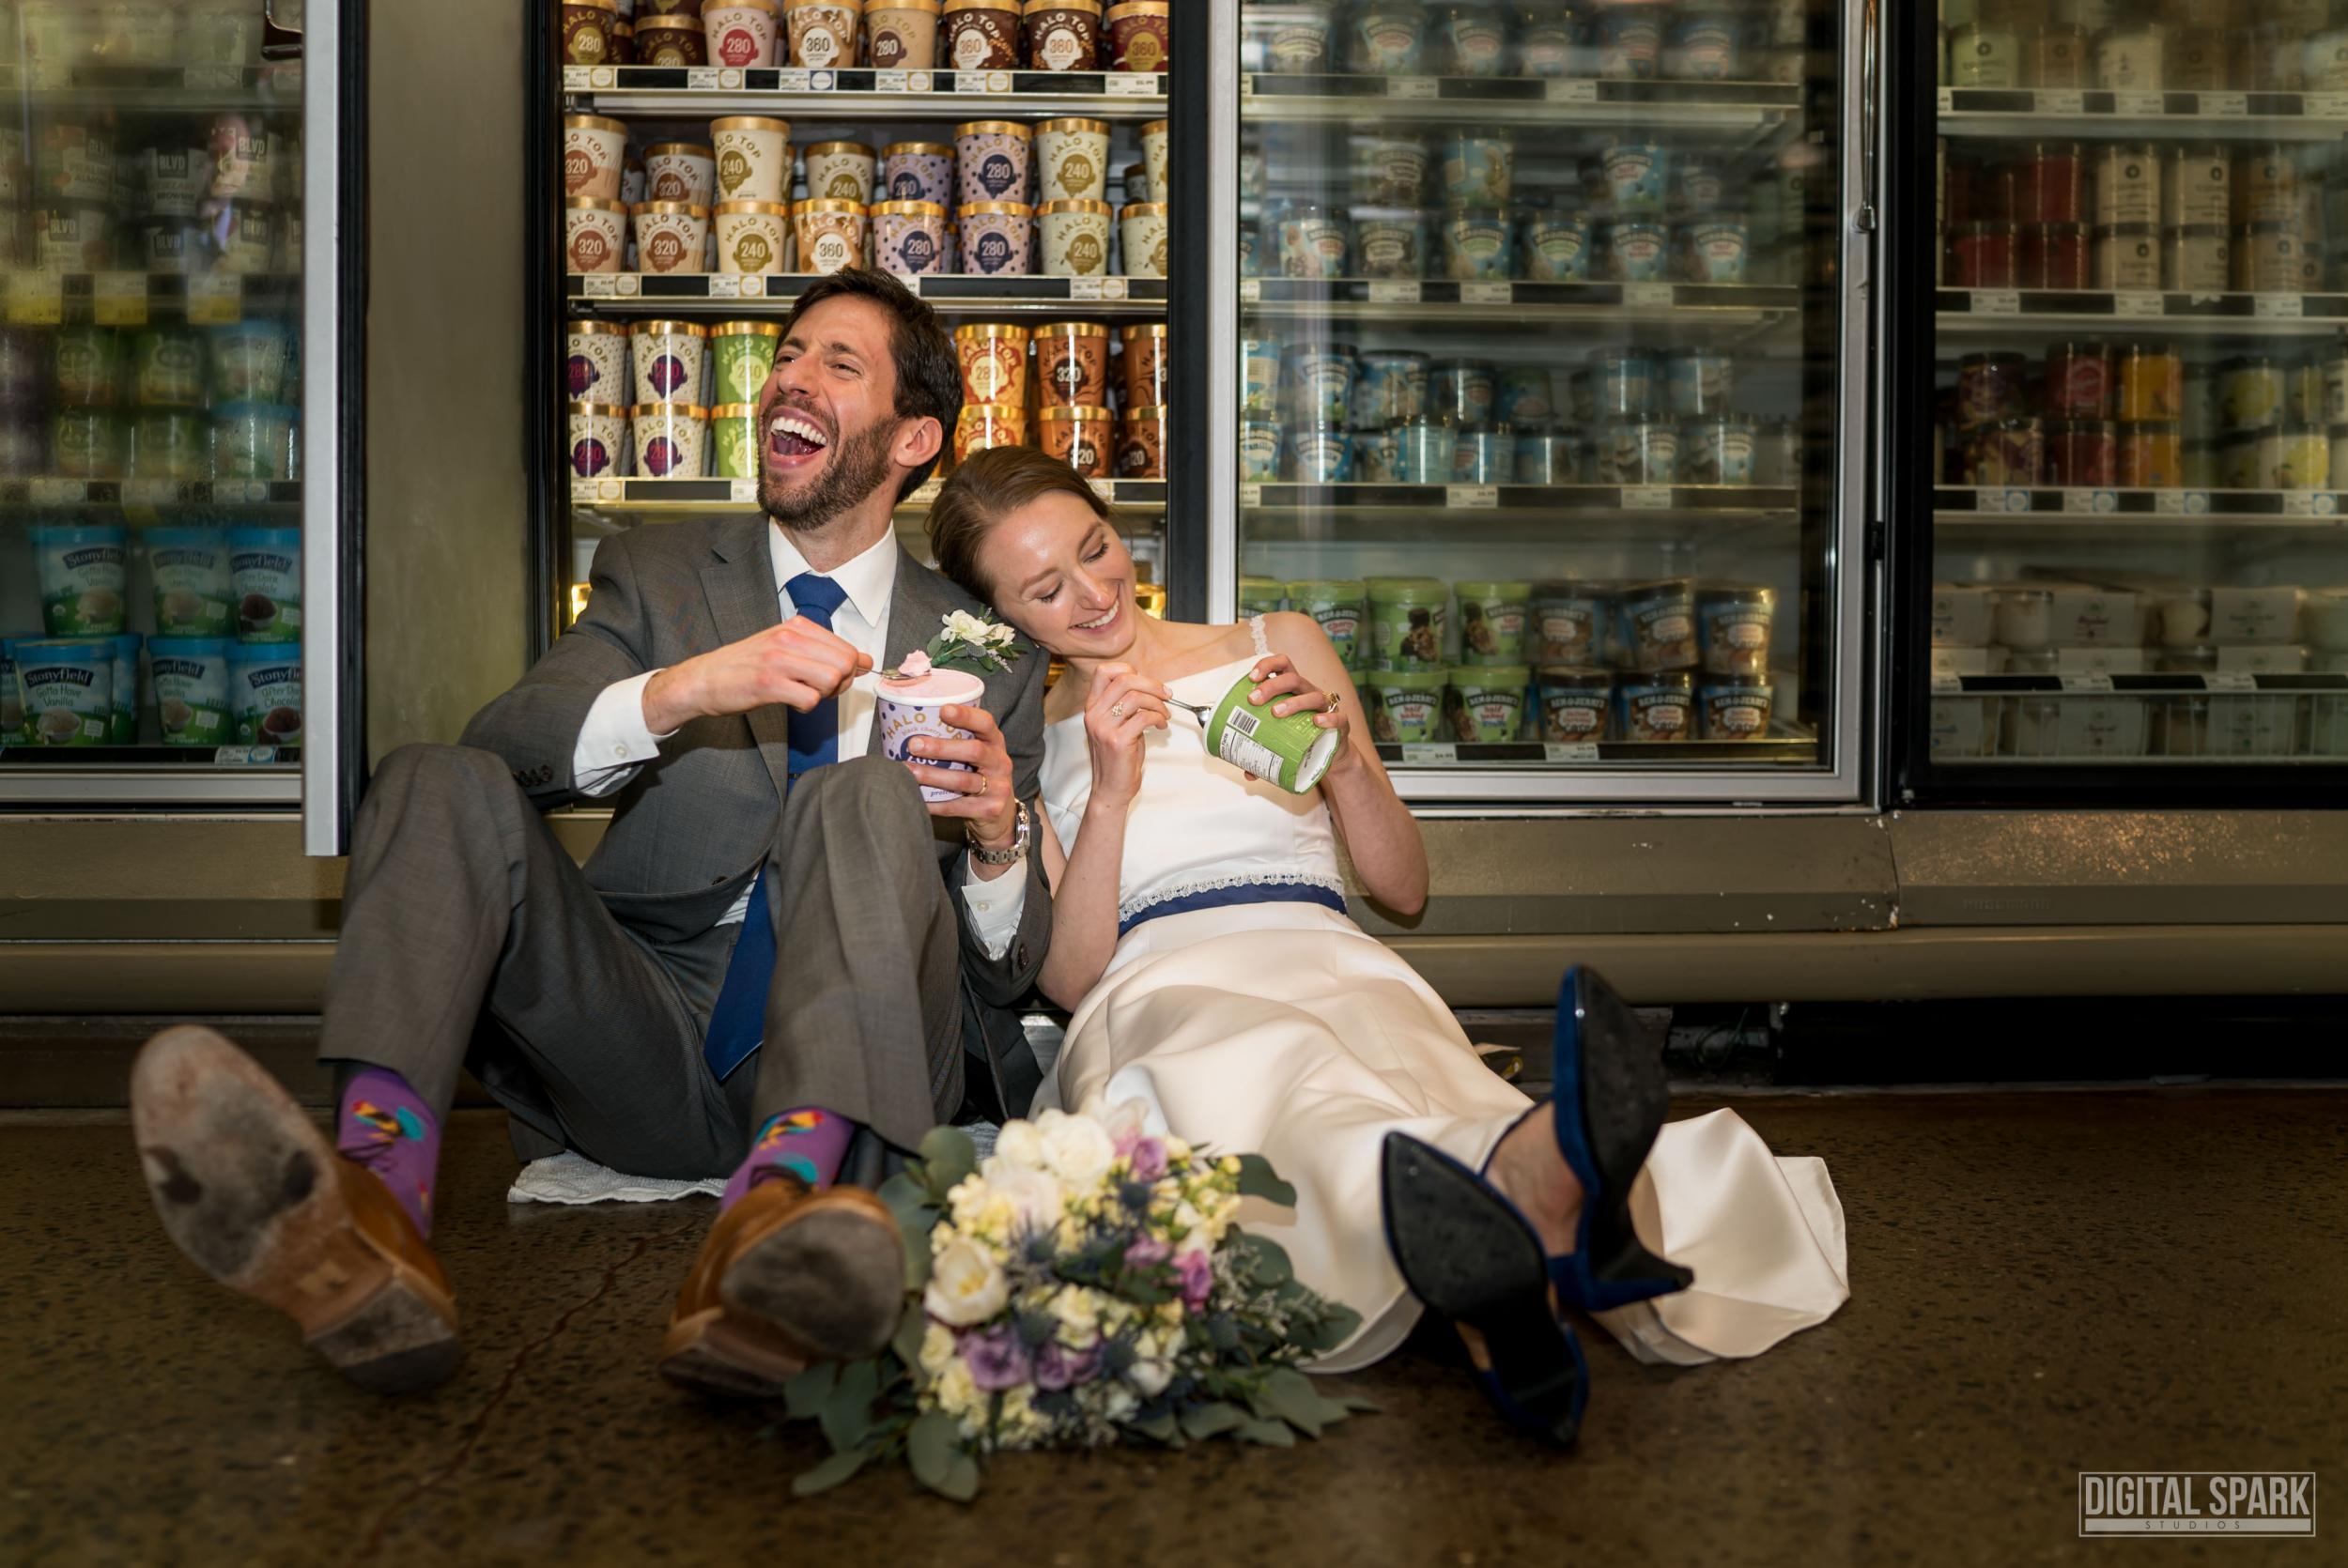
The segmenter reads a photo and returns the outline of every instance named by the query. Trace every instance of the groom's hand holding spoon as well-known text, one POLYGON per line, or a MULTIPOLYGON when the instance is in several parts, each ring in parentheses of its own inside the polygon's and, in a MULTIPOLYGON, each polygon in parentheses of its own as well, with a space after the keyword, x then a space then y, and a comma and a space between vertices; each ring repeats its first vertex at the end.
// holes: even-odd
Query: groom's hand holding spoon
POLYGON ((804 618, 795 619, 657 671, 645 685, 641 700, 645 727, 656 735, 671 734, 697 717, 735 715, 776 703, 805 714, 826 699, 842 696, 855 679, 872 669, 873 660, 834 633, 804 618))
POLYGON ((1100 666, 1088 697, 1084 716, 1092 773, 1092 795, 1095 800, 1119 803, 1130 802, 1139 789, 1144 759, 1144 735, 1148 730, 1167 727, 1166 689, 1125 665, 1113 663, 1100 666))

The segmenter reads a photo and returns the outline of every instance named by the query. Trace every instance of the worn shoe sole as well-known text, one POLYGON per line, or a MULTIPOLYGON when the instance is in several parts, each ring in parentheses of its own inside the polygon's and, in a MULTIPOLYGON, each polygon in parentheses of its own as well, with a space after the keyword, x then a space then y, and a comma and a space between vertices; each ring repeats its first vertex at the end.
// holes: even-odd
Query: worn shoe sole
POLYGON ((145 1175, 162 1227, 183 1253, 212 1279, 294 1318, 309 1346, 355 1383, 381 1392, 409 1391, 440 1381, 461 1357, 455 1304, 440 1288, 360 1231, 345 1193, 341 1156, 265 1068, 209 1028, 181 1026, 158 1034, 141 1050, 131 1075, 132 1125, 145 1175))
POLYGON ((718 1283, 719 1304, 672 1322, 664 1345, 661 1372, 673 1380, 701 1390, 737 1397, 778 1398, 788 1381, 814 1362, 860 1360, 877 1353, 894 1334, 904 1303, 904 1253, 895 1223, 883 1205, 860 1191, 818 1193, 746 1244, 728 1265, 718 1283))

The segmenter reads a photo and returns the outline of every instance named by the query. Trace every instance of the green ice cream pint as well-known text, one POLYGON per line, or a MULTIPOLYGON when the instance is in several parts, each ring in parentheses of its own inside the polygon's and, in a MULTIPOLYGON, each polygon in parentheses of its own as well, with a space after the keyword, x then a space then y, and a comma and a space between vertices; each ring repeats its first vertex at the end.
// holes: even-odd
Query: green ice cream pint
POLYGON ((1260 684, 1251 672, 1241 676, 1219 700, 1206 727, 1207 749, 1227 762, 1300 794, 1311 790, 1328 772, 1341 741, 1337 731, 1315 724, 1317 710, 1301 711, 1277 718, 1272 712, 1279 699, 1256 706, 1247 701, 1250 693, 1260 684))
POLYGON ((1461 666, 1450 670, 1450 699, 1445 707, 1453 737, 1460 742, 1491 744, 1512 742, 1520 738, 1525 696, 1531 679, 1529 668, 1510 666, 1461 666))
POLYGON ((1418 744, 1436 738, 1447 682, 1445 671, 1437 669, 1425 670, 1375 670, 1368 673, 1366 693, 1374 740, 1383 743, 1418 744))
POLYGON ((1429 578, 1389 578, 1369 580, 1367 591, 1371 625, 1370 662, 1376 669, 1432 671, 1440 676, 1444 663, 1444 635, 1448 591, 1442 582, 1429 578))
POLYGON ((1357 580, 1307 580, 1287 584, 1289 602, 1295 610, 1314 617, 1348 669, 1360 668, 1365 627, 1365 584, 1357 580))

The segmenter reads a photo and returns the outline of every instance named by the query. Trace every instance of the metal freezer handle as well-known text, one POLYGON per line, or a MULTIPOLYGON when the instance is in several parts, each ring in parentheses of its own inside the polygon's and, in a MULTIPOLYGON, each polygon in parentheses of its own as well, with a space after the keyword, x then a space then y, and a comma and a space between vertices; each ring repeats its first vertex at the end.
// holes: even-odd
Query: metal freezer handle
POLYGON ((1861 23, 1861 108, 1860 125, 1861 157, 1860 201, 1852 221, 1861 234, 1873 234, 1877 226, 1877 115, 1880 18, 1877 0, 1865 0, 1861 23))

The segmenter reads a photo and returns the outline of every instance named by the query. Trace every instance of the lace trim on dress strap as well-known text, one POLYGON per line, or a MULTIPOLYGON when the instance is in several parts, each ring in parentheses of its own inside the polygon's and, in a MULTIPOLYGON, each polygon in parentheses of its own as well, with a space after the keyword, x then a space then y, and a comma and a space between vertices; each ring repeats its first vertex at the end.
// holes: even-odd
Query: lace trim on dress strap
POLYGON ((1250 617, 1247 623, 1251 632, 1255 653, 1259 657, 1267 656, 1270 653, 1264 623, 1264 617, 1259 613, 1250 617))
POLYGON ((1259 872, 1186 882, 1153 891, 1144 899, 1120 903, 1120 923, 1130 922, 1135 915, 1157 905, 1203 893, 1236 887, 1264 884, 1308 886, 1321 888, 1342 897, 1345 890, 1340 877, 1310 872, 1259 872))

